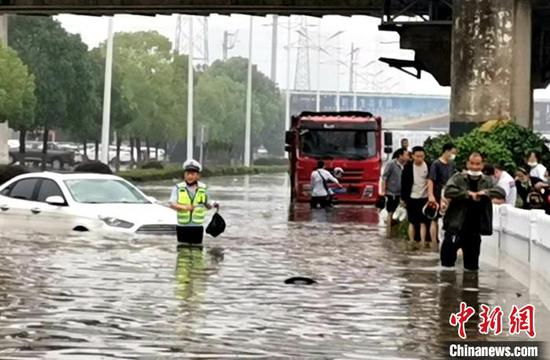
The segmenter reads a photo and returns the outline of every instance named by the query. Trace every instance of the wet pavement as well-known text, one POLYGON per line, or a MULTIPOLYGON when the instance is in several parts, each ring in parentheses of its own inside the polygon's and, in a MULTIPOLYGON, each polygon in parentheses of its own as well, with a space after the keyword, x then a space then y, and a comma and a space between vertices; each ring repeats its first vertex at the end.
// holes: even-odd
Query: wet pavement
MULTIPOLYGON (((450 271, 439 268, 436 248, 412 243, 399 239, 387 239, 377 211, 373 208, 347 207, 312 211, 301 205, 289 213, 288 183, 285 174, 244 177, 207 178, 212 198, 220 201, 228 227, 225 233, 216 239, 206 236, 204 249, 177 249, 175 238, 104 239, 86 235, 56 236, 38 235, 16 229, 0 229, 0 359, 94 359, 129 358, 162 359, 239 357, 246 358, 273 358, 432 359, 443 358, 442 347, 445 341, 458 341, 457 331, 448 324, 450 314, 457 311, 461 300, 478 309, 480 304, 502 305, 506 319, 511 305, 535 304, 537 308, 537 341, 550 339, 545 325, 550 317, 537 298, 530 297, 528 290, 501 270, 484 265, 479 273, 464 273, 460 267, 450 271), (315 285, 286 285, 283 280, 293 276, 304 276, 317 280, 315 285)), ((147 194, 165 200, 169 197, 171 182, 141 186, 147 194)), ((506 333, 491 337, 478 334, 475 320, 467 325, 469 340, 512 340, 506 333)))

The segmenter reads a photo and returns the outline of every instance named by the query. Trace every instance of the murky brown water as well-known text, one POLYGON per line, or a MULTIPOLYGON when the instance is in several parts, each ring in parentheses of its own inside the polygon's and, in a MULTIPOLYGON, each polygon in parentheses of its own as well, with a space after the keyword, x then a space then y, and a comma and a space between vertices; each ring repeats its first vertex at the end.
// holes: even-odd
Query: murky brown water
MULTIPOLYGON (((228 228, 225 234, 216 239, 206 237, 204 250, 177 249, 174 237, 132 240, 91 238, 84 236, 56 237, 0 230, 0 358, 83 359, 139 358, 172 359, 209 357, 278 358, 432 359, 441 357, 440 347, 446 340, 457 340, 456 330, 448 325, 449 314, 457 310, 461 300, 476 308, 479 304, 502 305, 507 309, 513 304, 538 303, 525 288, 502 271, 486 266, 477 274, 440 270, 436 250, 396 239, 386 239, 375 208, 335 208, 328 212, 299 207, 289 219, 287 185, 283 174, 248 177, 207 179, 213 198, 220 200, 228 228), (296 274, 316 279, 318 284, 310 286, 285 285, 283 280, 296 274)), ((145 192, 163 199, 168 199, 171 183, 144 185, 145 192)), ((543 325, 550 317, 540 305, 537 309, 537 340, 549 339, 543 325)), ((468 328, 468 338, 484 340, 473 321, 468 328)), ((509 336, 501 335, 491 340, 509 340, 509 336)))

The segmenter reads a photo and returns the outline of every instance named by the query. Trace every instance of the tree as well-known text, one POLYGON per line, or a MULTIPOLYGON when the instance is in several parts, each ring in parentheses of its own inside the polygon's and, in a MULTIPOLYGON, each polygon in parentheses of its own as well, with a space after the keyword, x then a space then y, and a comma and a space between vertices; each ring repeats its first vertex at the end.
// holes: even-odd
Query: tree
POLYGON ((185 134, 181 132, 184 124, 182 120, 186 107, 182 95, 186 95, 185 86, 180 76, 175 76, 182 68, 183 57, 174 58, 171 52, 171 43, 167 38, 154 31, 149 32, 117 33, 115 37, 114 63, 116 67, 116 71, 120 73, 122 86, 130 107, 133 111, 133 118, 127 129, 129 134, 136 138, 136 146, 140 149, 141 139, 145 139, 148 146, 151 141, 162 142, 176 138, 183 138, 185 134))
POLYGON ((207 73, 200 78, 195 90, 196 104, 196 113, 197 125, 204 125, 208 130, 208 148, 209 154, 216 153, 218 159, 226 163, 233 158, 239 158, 243 151, 245 119, 245 101, 246 87, 223 74, 219 75, 207 73))
MULTIPOLYGON (((253 66, 252 79, 252 99, 253 103, 252 110, 252 146, 257 147, 263 144, 271 154, 282 155, 284 146, 284 108, 281 94, 275 83, 253 66)), ((215 76, 223 75, 228 77, 235 82, 240 84, 246 87, 248 59, 238 57, 234 57, 224 61, 216 61, 204 72, 215 76)), ((244 93, 240 101, 245 105, 246 93, 244 93)), ((227 128, 233 127, 234 123, 226 123, 227 128)), ((243 112, 242 116, 244 120, 245 115, 243 112)), ((241 129, 244 131, 244 124, 241 129)))
MULTIPOLYGON (((34 125, 34 108, 36 101, 34 94, 35 87, 33 75, 29 73, 28 69, 17 55, 15 51, 0 44, 0 123, 9 120, 10 127, 24 134, 28 129, 32 129, 34 125)), ((20 153, 25 153, 25 145, 24 140, 20 144, 20 153)))
POLYGON ((89 115, 93 110, 96 99, 91 63, 86 46, 81 40, 79 35, 71 35, 62 28, 59 22, 49 17, 17 16, 11 18, 8 32, 10 45, 14 48, 35 77, 36 88, 35 92, 36 98, 35 116, 37 125, 41 125, 44 129, 43 138, 44 146, 42 151, 46 154, 49 129, 64 128, 79 128, 91 120, 89 115))
MULTIPOLYGON (((92 139, 97 141, 100 135, 101 127, 103 116, 103 105, 105 70, 105 58, 106 54, 105 43, 89 52, 92 60, 93 76, 96 82, 95 88, 96 90, 96 106, 91 116, 92 119, 87 127, 81 130, 76 133, 80 140, 85 143, 87 140, 92 139)), ((117 159, 119 159, 121 140, 126 133, 126 128, 132 121, 134 114, 134 110, 131 106, 126 93, 122 85, 122 76, 117 66, 113 66, 111 92, 110 127, 117 131, 117 159)), ((98 152, 96 150, 96 157, 98 152)))

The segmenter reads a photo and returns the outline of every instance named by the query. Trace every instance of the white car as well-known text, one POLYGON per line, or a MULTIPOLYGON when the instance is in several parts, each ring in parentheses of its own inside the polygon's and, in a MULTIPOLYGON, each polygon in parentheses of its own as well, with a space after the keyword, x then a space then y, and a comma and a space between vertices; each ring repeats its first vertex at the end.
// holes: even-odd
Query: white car
POLYGON ((66 174, 47 172, 18 175, 0 186, 0 228, 4 230, 18 228, 45 233, 55 232, 68 233, 75 231, 85 231, 107 234, 141 234, 162 235, 175 234, 177 219, 176 212, 168 207, 157 203, 155 199, 147 196, 136 187, 122 178, 112 175, 85 173, 66 174))

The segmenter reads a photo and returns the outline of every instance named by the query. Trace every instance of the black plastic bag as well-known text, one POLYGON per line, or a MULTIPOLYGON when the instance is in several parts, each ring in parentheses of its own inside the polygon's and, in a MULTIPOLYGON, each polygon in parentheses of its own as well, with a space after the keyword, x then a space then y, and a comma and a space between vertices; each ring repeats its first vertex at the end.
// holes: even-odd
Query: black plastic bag
POLYGON ((217 212, 213 215, 213 216, 205 231, 207 233, 214 237, 216 237, 222 233, 223 233, 226 227, 226 224, 222 216, 217 212))
POLYGON ((382 196, 378 198, 375 204, 376 207, 381 210, 385 208, 386 206, 386 200, 385 196, 382 196))

